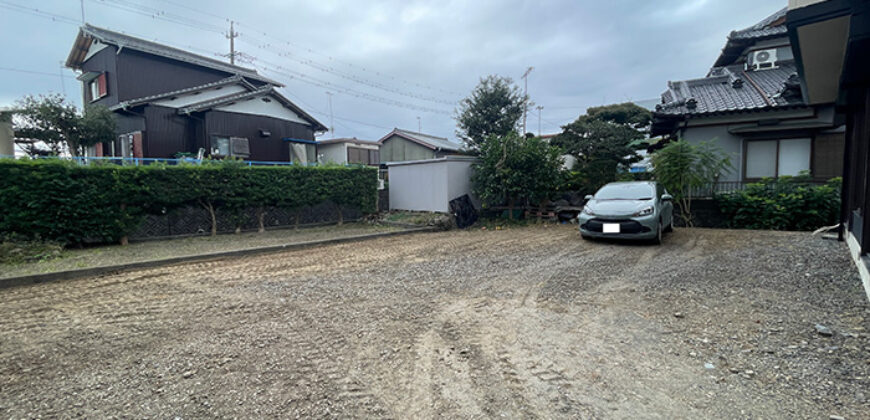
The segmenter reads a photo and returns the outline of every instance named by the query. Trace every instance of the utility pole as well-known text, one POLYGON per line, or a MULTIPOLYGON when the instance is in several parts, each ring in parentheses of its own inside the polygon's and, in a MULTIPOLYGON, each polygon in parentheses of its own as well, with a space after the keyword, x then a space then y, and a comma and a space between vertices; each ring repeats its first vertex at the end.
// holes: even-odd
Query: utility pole
POLYGON ((418 133, 422 133, 422 129, 421 118, 420 116, 417 116, 418 126, 418 133))
POLYGON ((522 131, 521 135, 524 136, 527 130, 527 121, 528 99, 528 76, 533 69, 533 67, 529 67, 524 73, 522 77, 524 80, 524 97, 525 101, 524 103, 523 118, 522 131))
POLYGON ((65 62, 61 61, 58 63, 60 64, 59 68, 60 74, 60 78, 62 90, 63 95, 66 96, 65 82, 64 79, 64 66, 65 62))
POLYGON ((85 22, 85 11, 84 0, 80 0, 81 14, 81 19, 83 25, 85 22))
POLYGON ((330 115, 330 129, 331 135, 333 139, 335 138, 334 127, 334 119, 333 112, 332 99, 333 93, 327 91, 326 94, 328 98, 328 107, 330 115))
POLYGON ((229 55, 231 64, 234 65, 235 61, 236 53, 234 47, 234 39, 240 34, 234 31, 234 21, 230 21, 230 31, 226 36, 230 41, 230 53, 229 55))
POLYGON ((542 114, 543 106, 538 105, 536 108, 538 111, 538 136, 540 137, 542 134, 541 126, 542 114))

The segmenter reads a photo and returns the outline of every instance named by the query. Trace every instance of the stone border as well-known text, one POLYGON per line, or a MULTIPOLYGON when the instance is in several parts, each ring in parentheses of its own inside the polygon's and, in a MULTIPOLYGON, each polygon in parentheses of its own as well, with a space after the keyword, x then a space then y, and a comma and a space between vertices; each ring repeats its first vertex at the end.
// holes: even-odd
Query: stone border
POLYGON ((320 246, 375 239, 409 234, 440 231, 441 229, 430 227, 424 227, 392 232, 386 232, 293 243, 210 253, 115 265, 21 276, 0 279, 0 289, 33 284, 103 275, 125 271, 171 265, 186 262, 211 260, 227 258, 308 248, 320 246))

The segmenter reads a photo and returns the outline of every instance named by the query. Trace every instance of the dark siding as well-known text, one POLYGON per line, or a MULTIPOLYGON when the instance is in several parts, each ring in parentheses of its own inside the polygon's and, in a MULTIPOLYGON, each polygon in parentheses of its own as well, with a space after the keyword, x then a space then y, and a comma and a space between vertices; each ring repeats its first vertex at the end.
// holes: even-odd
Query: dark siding
MULTIPOLYGON (((108 106, 116 105, 119 101, 119 92, 116 47, 110 45, 97 53, 86 61, 82 66, 83 72, 92 72, 107 73, 107 95, 92 103, 108 106)), ((84 96, 84 104, 91 103, 90 93, 85 84, 80 82, 84 96)))
POLYGON ((843 170, 844 141, 845 137, 844 133, 837 133, 835 134, 820 134, 815 137, 813 147, 813 176, 818 179, 822 179, 826 180, 835 177, 842 176, 843 170))
MULTIPOLYGON (((207 132, 209 142, 212 135, 221 135, 237 137, 244 137, 249 139, 251 153, 247 160, 272 161, 289 161, 289 144, 281 139, 286 137, 307 140, 314 140, 314 134, 311 127, 301 124, 269 117, 218 111, 210 111, 205 113, 207 132), (260 137, 260 129, 271 133, 270 137, 260 137)), ((210 151, 210 144, 206 149, 210 151)))
POLYGON ((143 142, 144 156, 152 158, 173 158, 177 152, 193 152, 193 139, 190 139, 191 127, 193 123, 193 118, 178 115, 175 109, 157 106, 146 106, 144 111, 146 126, 143 142))
MULTIPOLYGON (((117 71, 119 75, 120 88, 119 95, 120 101, 124 101, 196 86, 216 81, 233 75, 232 74, 212 69, 140 52, 134 50, 125 49, 117 57, 117 71)), ((262 85, 262 82, 250 81, 256 85, 262 85)))

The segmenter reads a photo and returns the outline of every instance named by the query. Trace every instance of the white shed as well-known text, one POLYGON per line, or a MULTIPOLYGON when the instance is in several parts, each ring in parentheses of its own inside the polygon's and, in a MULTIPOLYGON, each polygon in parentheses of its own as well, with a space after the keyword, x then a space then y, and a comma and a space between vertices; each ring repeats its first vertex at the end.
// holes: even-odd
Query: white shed
POLYGON ((388 162, 389 200, 391 210, 399 210, 449 212, 449 201, 467 194, 472 197, 472 201, 477 205, 471 191, 472 187, 471 180, 472 166, 478 159, 465 156, 447 156, 443 158, 401 162, 388 162))

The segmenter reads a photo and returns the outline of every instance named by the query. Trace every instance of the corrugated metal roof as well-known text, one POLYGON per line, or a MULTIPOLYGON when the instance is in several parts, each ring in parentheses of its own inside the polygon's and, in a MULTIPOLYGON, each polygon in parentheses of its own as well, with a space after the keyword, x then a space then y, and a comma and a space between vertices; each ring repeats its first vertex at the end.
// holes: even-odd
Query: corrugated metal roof
POLYGON ((270 96, 298 114, 302 118, 310 122, 315 131, 326 131, 328 128, 283 96, 272 85, 266 85, 249 92, 235 93, 189 105, 178 110, 178 114, 186 114, 210 109, 237 101, 265 96, 270 96))
POLYGON ((396 128, 394 130, 382 138, 377 142, 382 144, 385 140, 394 135, 397 135, 434 150, 438 149, 450 151, 460 151, 463 145, 452 142, 445 138, 433 136, 396 128))
POLYGON ((75 44, 69 55, 66 63, 68 67, 78 69, 81 65, 93 39, 97 39, 104 43, 132 49, 225 72, 272 84, 276 86, 284 86, 282 84, 259 74, 255 70, 230 64, 211 58, 191 53, 187 51, 102 28, 96 27, 88 24, 81 27, 75 44))
POLYGON ((240 84, 246 87, 250 92, 257 88, 245 81, 243 76, 235 75, 230 77, 214 82, 192 87, 144 97, 121 102, 109 108, 112 110, 121 109, 147 103, 164 98, 186 94, 220 86, 225 86, 231 84, 240 84))

